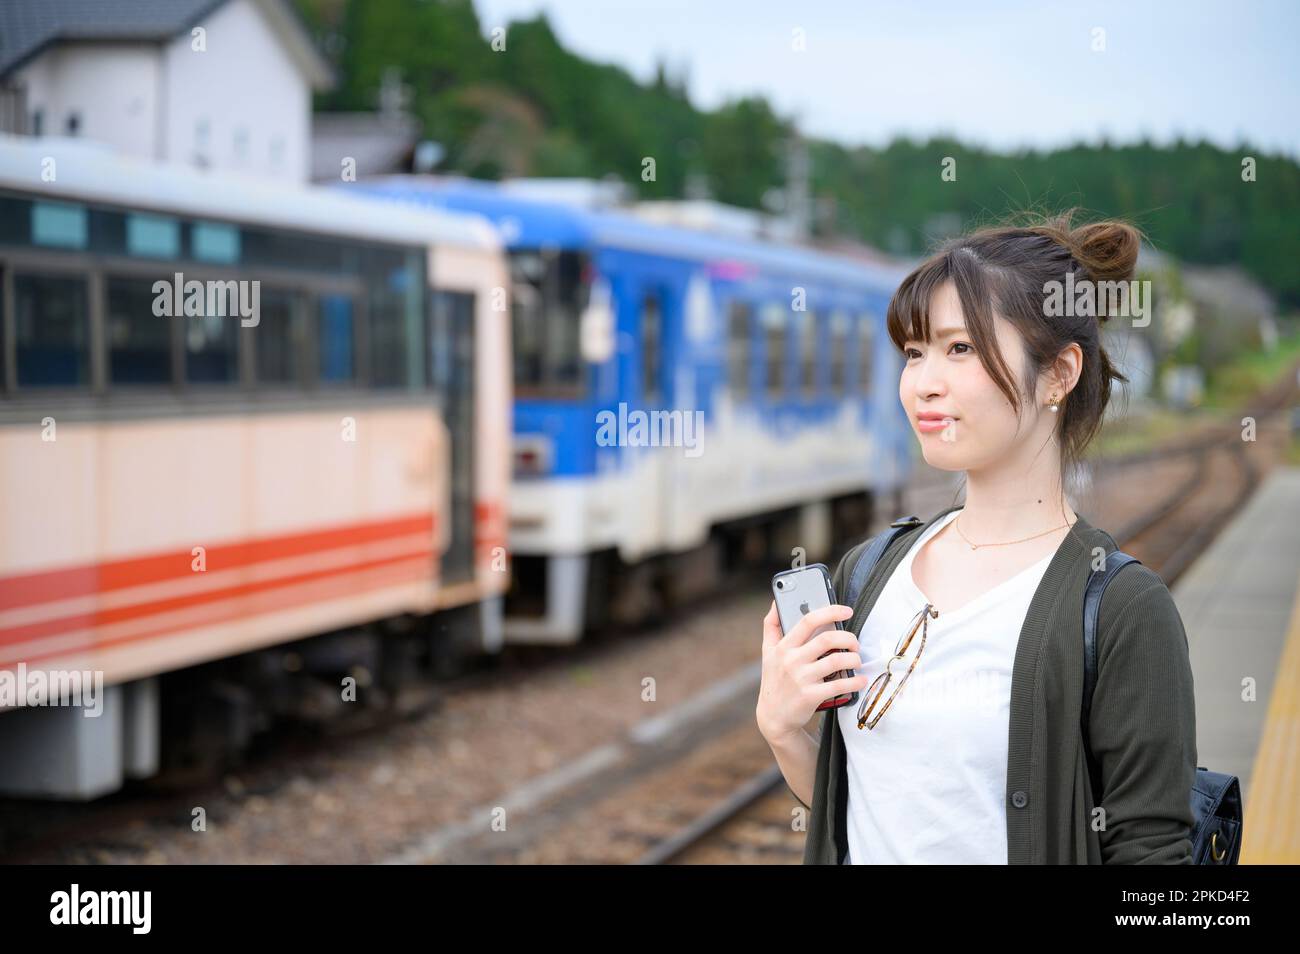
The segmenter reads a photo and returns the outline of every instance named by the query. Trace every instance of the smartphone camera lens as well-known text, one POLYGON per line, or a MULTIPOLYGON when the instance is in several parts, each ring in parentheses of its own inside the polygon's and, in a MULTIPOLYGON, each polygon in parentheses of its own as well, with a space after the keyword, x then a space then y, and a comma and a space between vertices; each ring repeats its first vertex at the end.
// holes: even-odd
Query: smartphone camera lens
POLYGON ((784 581, 779 580, 777 583, 777 588, 780 589, 784 589, 784 581))

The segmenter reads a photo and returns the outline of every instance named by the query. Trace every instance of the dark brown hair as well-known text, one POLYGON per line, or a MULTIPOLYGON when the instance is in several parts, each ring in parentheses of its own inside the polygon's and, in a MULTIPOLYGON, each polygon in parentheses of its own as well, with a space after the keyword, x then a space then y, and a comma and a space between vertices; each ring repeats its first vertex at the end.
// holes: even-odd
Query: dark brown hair
MULTIPOLYGON (((1053 364, 1070 342, 1077 342, 1082 352, 1082 368, 1076 386, 1061 398, 1057 428, 1063 477, 1081 462, 1083 452, 1100 427, 1114 380, 1128 381, 1111 362, 1100 342, 1101 325, 1111 314, 1049 314, 1047 282, 1065 283, 1067 273, 1073 272, 1073 282, 1131 281, 1143 233, 1124 221, 1108 220, 1074 226, 1075 209, 1054 215, 1020 213, 1018 220, 984 228, 944 242, 898 286, 887 312, 887 333, 901 352, 907 340, 929 341, 931 297, 944 282, 952 280, 979 360, 1020 417, 1026 403, 1033 400, 1039 375, 1053 364), (1016 383, 998 347, 993 320, 994 310, 1019 330, 1026 358, 1023 380, 1016 383)), ((1104 311, 1104 296, 1096 297, 1096 311, 1104 311)))

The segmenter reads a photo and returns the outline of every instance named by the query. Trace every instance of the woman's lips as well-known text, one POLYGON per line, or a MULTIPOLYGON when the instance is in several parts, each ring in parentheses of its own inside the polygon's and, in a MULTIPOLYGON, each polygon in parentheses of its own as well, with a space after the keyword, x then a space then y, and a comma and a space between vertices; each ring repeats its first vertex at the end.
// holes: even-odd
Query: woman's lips
POLYGON ((918 430, 922 432, 932 432, 941 431, 948 427, 955 419, 950 417, 940 419, 918 419, 917 424, 918 430))

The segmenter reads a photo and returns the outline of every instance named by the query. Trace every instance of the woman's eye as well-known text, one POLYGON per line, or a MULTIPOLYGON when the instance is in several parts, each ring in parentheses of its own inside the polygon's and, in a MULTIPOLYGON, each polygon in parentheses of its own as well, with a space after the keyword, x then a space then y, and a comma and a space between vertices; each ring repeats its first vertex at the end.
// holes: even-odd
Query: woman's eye
MULTIPOLYGON (((956 353, 960 354, 973 353, 973 348, 968 344, 961 342, 954 342, 952 348, 960 347, 967 350, 956 353)), ((920 358, 920 353, 917 349, 911 348, 906 348, 903 352, 906 358, 910 359, 914 355, 920 358)))

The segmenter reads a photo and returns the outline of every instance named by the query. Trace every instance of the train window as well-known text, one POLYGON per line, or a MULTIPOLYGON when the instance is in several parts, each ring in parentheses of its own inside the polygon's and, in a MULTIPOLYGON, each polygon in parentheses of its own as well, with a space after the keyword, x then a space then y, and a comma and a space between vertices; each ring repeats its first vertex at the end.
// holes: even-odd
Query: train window
POLYGON ((306 369, 301 358, 307 354, 305 311, 299 298, 292 292, 276 289, 261 288, 259 324, 245 329, 253 338, 258 382, 262 384, 293 386, 304 382, 306 369))
POLYGON ((171 333, 174 322, 187 320, 155 316, 153 310, 154 294, 151 280, 109 275, 106 282, 107 296, 106 330, 109 382, 114 385, 168 384, 172 378, 171 333))
POLYGON ((510 253, 512 341, 516 392, 521 396, 570 399, 580 397, 585 390, 586 368, 580 349, 580 316, 587 306, 590 293, 589 257, 578 252, 553 248, 514 250, 510 253))
POLYGON ((283 268, 339 274, 345 271, 348 260, 340 242, 289 232, 246 227, 242 229, 238 243, 245 260, 266 267, 283 268))
POLYGON ((435 391, 441 393, 445 390, 452 376, 453 325, 467 307, 472 319, 474 295, 438 289, 429 294, 426 345, 428 358, 426 383, 435 391))
POLYGON ((7 196, 0 195, 0 244, 13 245, 27 245, 30 241, 31 202, 7 196))
POLYGON ((516 282, 511 296, 512 316, 512 345, 514 353, 514 375, 517 385, 522 389, 531 387, 539 389, 547 378, 545 360, 542 294, 528 282, 516 282))
POLYGON ((662 345, 662 309, 657 293, 644 296, 641 314, 641 343, 642 353, 641 371, 643 399, 647 405, 656 405, 661 401, 660 372, 660 356, 662 345))
POLYGON ((126 217, 126 240, 128 254, 144 257, 162 259, 174 259, 180 255, 180 230, 178 221, 170 216, 164 216, 133 213, 126 217))
POLYGON ((422 347, 417 344, 422 338, 424 289, 422 276, 417 277, 411 261, 405 261, 391 253, 373 250, 369 254, 368 272, 378 270, 378 275, 367 280, 370 293, 368 330, 370 337, 370 385, 383 388, 402 388, 424 380, 422 347))
POLYGON ((8 392, 8 353, 6 345, 7 338, 5 301, 6 297, 5 289, 6 285, 5 279, 6 271, 0 267, 0 396, 8 392))
POLYGON ((88 385, 90 379, 88 293, 86 279, 53 274, 17 273, 14 277, 14 340, 17 369, 17 385, 21 387, 75 387, 88 385))
POLYGON ((319 300, 318 311, 319 382, 326 384, 350 383, 355 378, 355 341, 354 304, 352 298, 346 295, 335 294, 322 296, 319 300))
POLYGON ((127 230, 127 215, 115 210, 92 207, 88 210, 89 251, 118 255, 126 254, 128 245, 127 230))
POLYGON ((184 320, 185 375, 187 382, 201 384, 220 384, 237 382, 240 378, 238 359, 238 330, 241 326, 238 318, 213 314, 174 320, 184 320))
POLYGON ((786 339, 786 311, 780 304, 770 303, 763 306, 761 313, 763 330, 766 348, 766 390, 770 397, 783 397, 785 386, 785 363, 787 354, 786 339))
POLYGON ((801 381, 803 394, 807 397, 815 397, 817 388, 817 367, 819 355, 818 326, 820 322, 820 314, 814 311, 797 314, 800 341, 799 350, 801 365, 801 381))
POLYGON ((741 301, 732 301, 729 306, 728 325, 728 379, 730 391, 735 398, 744 398, 749 392, 750 359, 752 342, 751 337, 751 308, 741 301))
POLYGON ((847 313, 838 310, 831 313, 829 320, 829 341, 828 348, 830 387, 832 395, 841 396, 845 393, 848 355, 849 317, 847 313))
POLYGON ((584 259, 576 253, 561 251, 554 257, 553 266, 556 274, 553 295, 560 321, 549 330, 554 343, 553 362, 556 386, 563 389, 580 390, 584 371, 584 365, 580 348, 580 324, 582 311, 586 308, 590 289, 583 275, 584 259))
POLYGON ((874 337, 876 321, 874 315, 867 313, 862 315, 858 324, 858 391, 869 394, 872 384, 872 368, 874 348, 874 337))
POLYGON ((372 296, 370 311, 369 333, 370 337, 370 384, 376 387, 402 387, 406 384, 405 339, 405 330, 399 303, 383 296, 372 296))
POLYGON ((63 203, 41 201, 33 203, 31 210, 31 227, 32 241, 36 244, 62 248, 81 249, 86 248, 88 231, 87 210, 82 206, 63 203))
POLYGON ((424 387, 427 379, 426 364, 427 345, 425 339, 427 332, 426 314, 427 302, 430 292, 426 278, 424 249, 408 249, 404 255, 402 295, 402 303, 406 335, 407 371, 406 378, 412 388, 424 387))
POLYGON ((190 234, 191 252, 192 256, 201 261, 223 264, 234 264, 240 261, 240 230, 233 225, 200 221, 193 223, 190 234))

